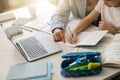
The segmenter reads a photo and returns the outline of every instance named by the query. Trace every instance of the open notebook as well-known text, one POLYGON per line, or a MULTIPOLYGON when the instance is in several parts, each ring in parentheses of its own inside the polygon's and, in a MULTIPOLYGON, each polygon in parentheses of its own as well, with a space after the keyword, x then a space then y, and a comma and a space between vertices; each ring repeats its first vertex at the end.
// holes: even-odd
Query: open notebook
POLYGON ((39 34, 36 34, 32 36, 22 39, 16 42, 16 46, 20 52, 25 58, 27 61, 32 61, 36 60, 40 58, 42 58, 49 55, 62 51, 62 50, 59 45, 58 45, 50 38, 51 37, 45 34, 41 34, 43 33, 39 34))
POLYGON ((74 44, 67 43, 64 45, 75 46, 73 47, 80 46, 95 46, 105 35, 108 31, 109 30, 104 30, 100 31, 96 30, 98 31, 86 32, 82 32, 78 35, 77 40, 78 41, 74 44))

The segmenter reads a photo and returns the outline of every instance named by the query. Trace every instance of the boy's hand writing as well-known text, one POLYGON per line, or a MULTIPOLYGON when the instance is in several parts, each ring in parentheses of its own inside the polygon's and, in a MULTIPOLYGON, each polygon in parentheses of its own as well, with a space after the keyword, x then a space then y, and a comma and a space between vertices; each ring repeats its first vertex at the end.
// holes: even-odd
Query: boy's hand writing
POLYGON ((74 32, 70 32, 72 33, 68 33, 66 39, 67 37, 67 41, 72 44, 76 42, 77 34, 74 32))

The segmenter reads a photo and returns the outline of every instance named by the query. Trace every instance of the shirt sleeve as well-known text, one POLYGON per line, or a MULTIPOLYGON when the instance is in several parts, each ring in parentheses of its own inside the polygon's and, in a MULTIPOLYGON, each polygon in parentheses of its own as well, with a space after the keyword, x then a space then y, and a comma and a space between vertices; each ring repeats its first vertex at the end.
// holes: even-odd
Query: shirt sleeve
POLYGON ((60 0, 57 7, 55 14, 52 16, 51 21, 51 31, 53 32, 54 29, 59 28, 63 29, 64 31, 64 28, 66 25, 68 21, 68 17, 70 16, 70 11, 69 0, 60 0))
POLYGON ((96 5, 95 10, 99 12, 100 14, 101 12, 101 7, 103 3, 103 0, 99 0, 98 4, 96 5))

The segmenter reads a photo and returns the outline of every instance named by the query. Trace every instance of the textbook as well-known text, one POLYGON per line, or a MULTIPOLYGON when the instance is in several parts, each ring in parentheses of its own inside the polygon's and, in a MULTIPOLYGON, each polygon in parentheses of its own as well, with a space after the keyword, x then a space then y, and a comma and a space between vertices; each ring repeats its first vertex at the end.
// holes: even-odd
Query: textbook
POLYGON ((50 61, 35 61, 37 62, 26 63, 22 63, 14 65, 11 67, 7 77, 7 80, 32 80, 30 79, 34 80, 32 79, 36 80, 36 78, 50 78, 51 76, 50 77, 51 71, 50 73, 51 69, 51 65, 50 61))
POLYGON ((3 13, 1 14, 0 15, 0 22, 3 22, 15 19, 15 15, 12 13, 3 13))
POLYGON ((113 39, 110 43, 110 44, 107 45, 104 52, 103 51, 102 58, 104 66, 118 67, 120 67, 120 34, 116 34, 116 36, 115 34, 113 39))

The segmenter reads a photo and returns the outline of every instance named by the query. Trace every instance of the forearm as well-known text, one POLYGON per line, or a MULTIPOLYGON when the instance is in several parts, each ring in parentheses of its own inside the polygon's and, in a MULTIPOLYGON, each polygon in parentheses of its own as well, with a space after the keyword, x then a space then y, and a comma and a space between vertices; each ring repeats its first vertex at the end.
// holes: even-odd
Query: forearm
POLYGON ((51 21, 51 31, 52 31, 56 28, 60 28, 64 30, 64 28, 66 25, 68 21, 68 18, 70 14, 70 10, 68 2, 68 0, 60 0, 60 1, 57 7, 55 14, 52 16, 51 21))
POLYGON ((82 31, 88 27, 89 27, 89 25, 101 14, 94 9, 88 16, 83 19, 73 31, 77 34, 82 31))
POLYGON ((86 19, 84 19, 80 22, 79 22, 78 26, 72 31, 76 32, 76 34, 78 34, 82 31, 89 27, 89 26, 92 22, 86 19))
POLYGON ((52 20, 51 23, 51 31, 53 32, 54 29, 59 28, 63 30, 64 30, 66 24, 67 23, 62 21, 56 20, 52 20))

